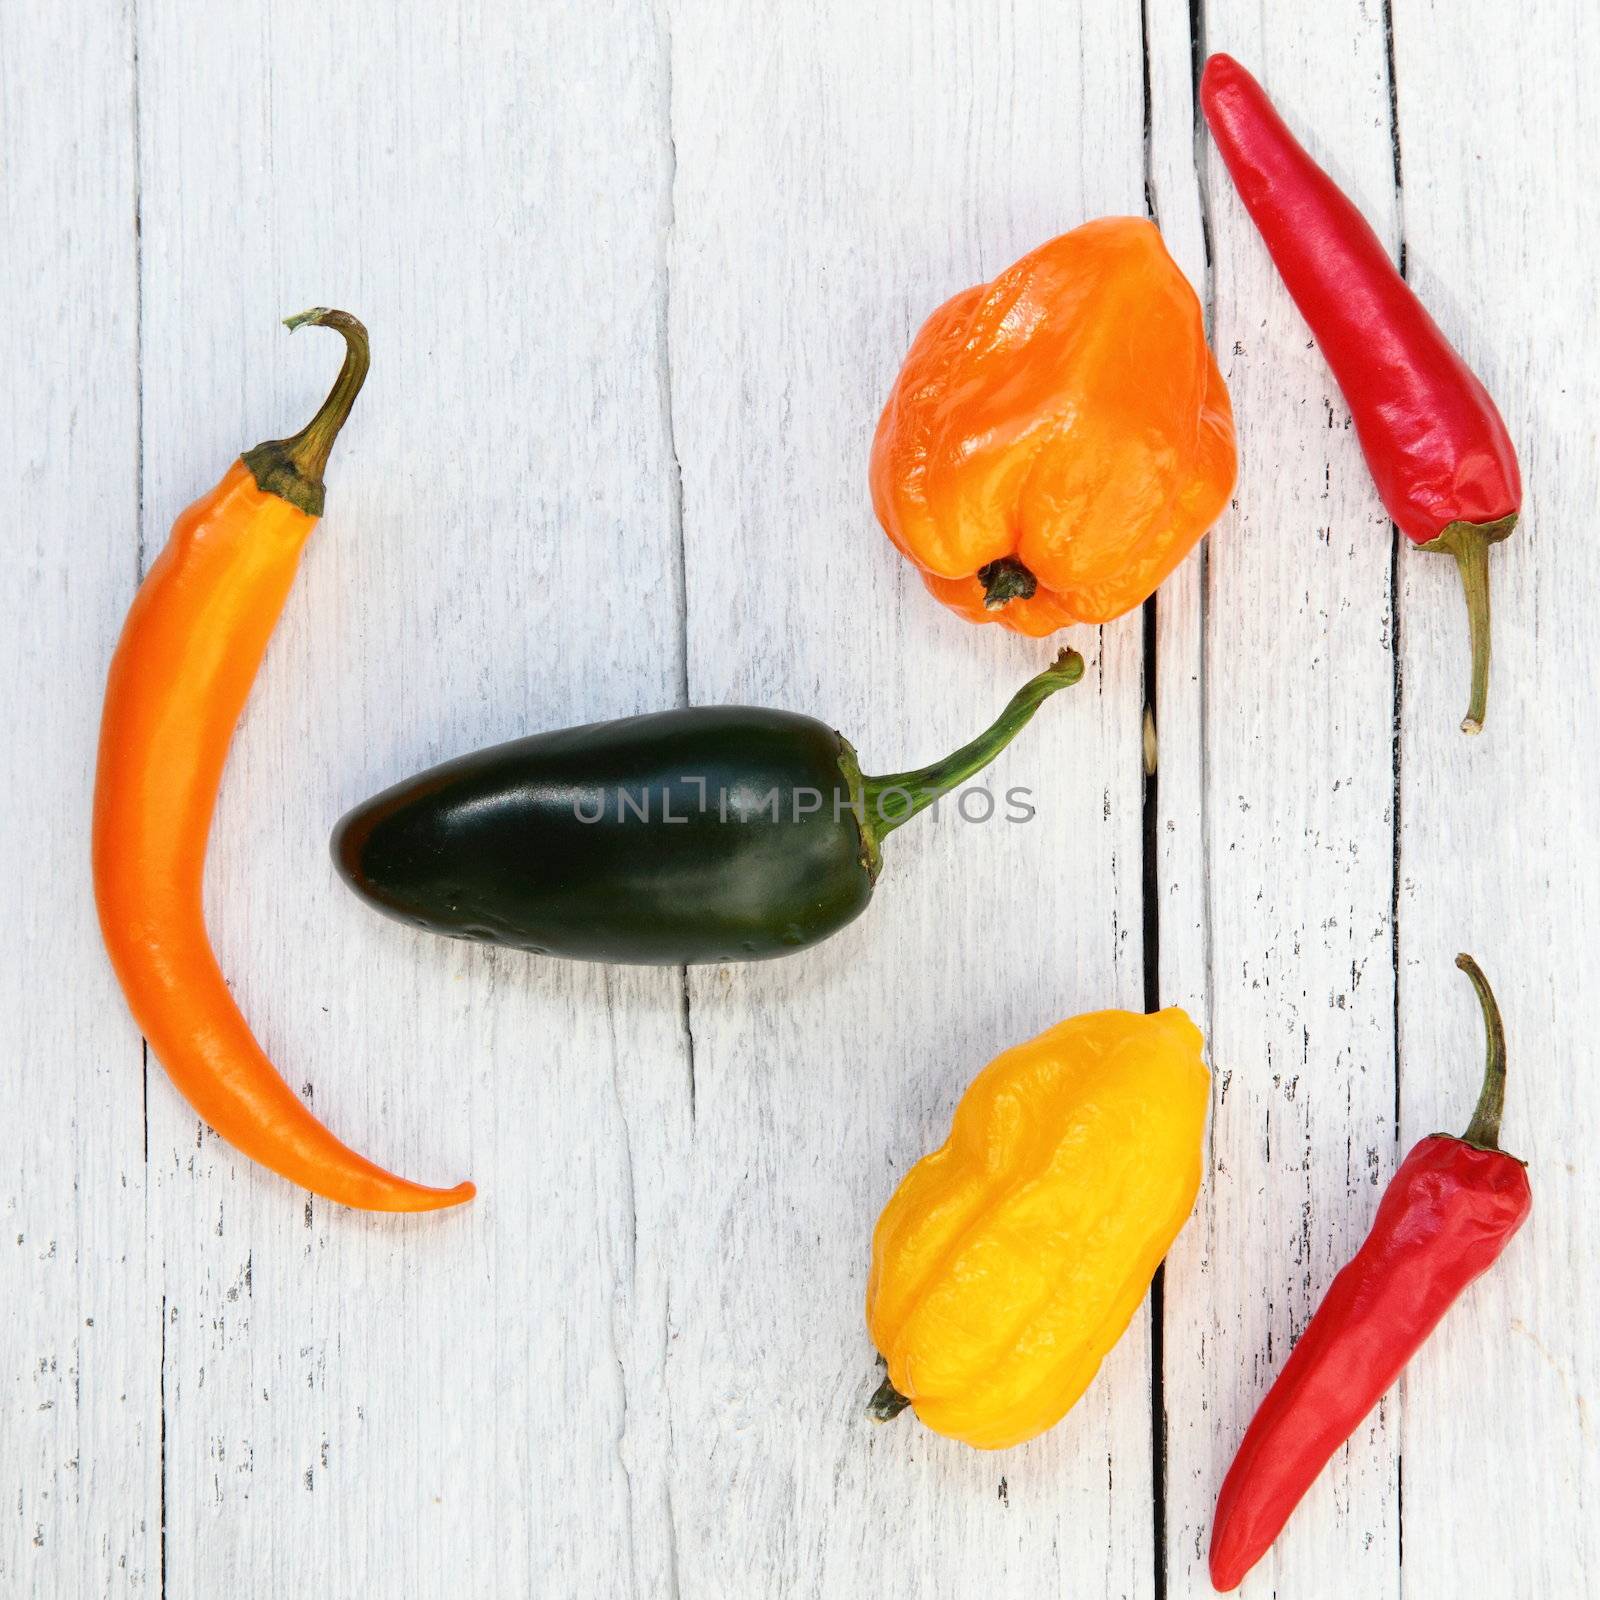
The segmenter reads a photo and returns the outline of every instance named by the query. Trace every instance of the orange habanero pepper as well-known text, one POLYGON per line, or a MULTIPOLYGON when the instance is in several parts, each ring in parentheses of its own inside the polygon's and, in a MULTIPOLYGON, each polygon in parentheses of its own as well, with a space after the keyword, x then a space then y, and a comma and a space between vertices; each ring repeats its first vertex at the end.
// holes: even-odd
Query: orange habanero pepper
POLYGON ((1222 513, 1236 477, 1236 454, 1231 403, 1205 338, 1200 304, 1151 222, 1115 217, 1090 222, 1041 246, 991 281, 959 293, 934 312, 916 337, 884 408, 872 449, 870 480, 877 518, 937 599, 970 622, 995 622, 1030 637, 1046 635, 1071 622, 1107 622, 1142 603, 1222 513))
POLYGON ((288 321, 334 327, 346 340, 345 363, 327 400, 307 427, 290 439, 263 443, 236 461, 218 486, 178 517, 169 542, 135 596, 109 669, 101 730, 93 816, 93 877, 104 943, 135 1019, 178 1089, 216 1132, 256 1161, 326 1198, 371 1210, 422 1211, 458 1204, 475 1193, 470 1182, 448 1190, 420 1186, 389 1173, 342 1144, 316 1119, 268 1060, 230 994, 207 937, 201 897, 207 841, 228 745, 323 504, 322 474, 333 442, 365 379, 368 363, 366 329, 344 312, 316 309, 288 321))

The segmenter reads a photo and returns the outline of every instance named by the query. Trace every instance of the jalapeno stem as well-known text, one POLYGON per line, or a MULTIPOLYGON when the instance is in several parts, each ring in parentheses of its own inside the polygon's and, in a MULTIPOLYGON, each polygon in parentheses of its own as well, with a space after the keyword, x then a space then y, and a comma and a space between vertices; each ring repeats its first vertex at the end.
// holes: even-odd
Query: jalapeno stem
POLYGON ((1063 649, 1053 664, 1021 687, 991 726, 967 744, 940 761, 920 769, 887 776, 862 778, 863 831, 872 848, 886 835, 988 765, 1032 718, 1040 704, 1059 689, 1078 683, 1084 672, 1084 660, 1075 650, 1063 649))
POLYGON ((265 442, 242 454, 261 491, 276 494, 314 518, 322 515, 325 493, 322 477, 335 439, 345 423, 366 378, 369 365, 368 331, 357 318, 343 311, 318 307, 285 319, 285 325, 292 331, 304 325, 327 326, 340 333, 347 345, 342 367, 325 401, 307 425, 290 438, 265 442))

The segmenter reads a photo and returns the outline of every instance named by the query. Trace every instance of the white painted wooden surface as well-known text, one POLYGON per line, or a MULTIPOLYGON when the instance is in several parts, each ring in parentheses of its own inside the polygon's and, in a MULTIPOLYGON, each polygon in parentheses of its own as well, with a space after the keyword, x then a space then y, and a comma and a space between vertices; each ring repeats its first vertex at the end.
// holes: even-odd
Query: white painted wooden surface
MULTIPOLYGON (((1192 789, 1161 788, 1167 808, 1200 805, 1205 827, 1196 865, 1210 941, 1203 973, 1190 978, 1190 936, 1182 925, 1164 931, 1174 987, 1205 1001, 1215 1083, 1210 1174, 1199 1213, 1173 1255, 1164 1339, 1171 1589, 1177 1594, 1209 1594, 1205 1560, 1217 1488, 1247 1419, 1327 1285, 1361 1240, 1396 1157, 1392 945, 1394 684, 1389 522, 1371 487, 1340 396, 1208 141, 1198 167, 1212 244, 1213 338, 1239 414, 1241 464, 1236 513, 1210 540, 1200 662, 1204 769, 1192 789)), ((1254 64, 1302 130, 1316 128, 1336 170, 1385 236, 1393 235, 1394 203, 1382 17, 1353 0, 1297 9, 1290 18, 1211 0, 1203 43, 1254 64)), ((1302 1521, 1247 1580, 1246 1594, 1323 1594, 1329 1572, 1364 1595, 1398 1597, 1401 1585, 1397 1438, 1386 1402, 1313 1488, 1302 1521)), ((1457 998, 1438 973, 1440 1005, 1457 998)))
POLYGON ((1246 1595, 1581 1596, 1600 1586, 1595 1141, 1600 826, 1585 719, 1600 688, 1589 537, 1600 492, 1592 157, 1600 24, 1581 0, 1512 13, 1492 0, 1346 0, 1272 9, 1214 0, 587 5, 43 4, 0 4, 0 463, 17 505, 0 629, 0 817, 14 872, 0 998, 0 1594, 36 1596, 1004 1595, 1203 1596, 1210 1504, 1239 1429, 1414 1138, 1463 1123, 1480 1062, 1476 1017, 1451 955, 1472 947, 1501 989, 1514 1049, 1507 1142, 1533 1162, 1535 1220, 1321 1481, 1246 1595), (696 700, 770 701, 827 716, 880 768, 929 759, 982 723, 1043 651, 961 627, 930 602, 872 525, 864 459, 878 404, 916 323, 940 298, 1085 217, 1151 207, 1207 302, 1242 436, 1238 506, 1159 597, 1153 686, 1161 739, 1147 916, 1139 734, 1146 666, 1139 617, 1079 637, 1090 676, 1044 711, 991 780, 1037 791, 1034 824, 971 826, 941 812, 896 837, 875 907, 835 941, 787 963, 679 974, 546 963, 428 939, 374 918, 335 885, 324 838, 346 804, 442 755, 531 729, 696 700), (374 329, 374 375, 333 463, 329 507, 234 749, 214 839, 211 908, 222 959, 266 1044, 338 1131, 413 1175, 480 1182, 468 1211, 400 1222, 311 1205, 204 1132, 143 1053, 97 946, 85 838, 100 677, 125 605, 173 517, 244 445, 298 423, 321 394, 337 351, 274 320, 322 300, 358 310, 374 329), (1080 1406, 1044 1440, 996 1457, 860 1416, 875 1376, 860 1313, 871 1220, 984 1059, 1067 1012, 1146 1000, 1147 951, 1161 1002, 1187 1004, 1211 1037, 1217 1084, 1207 1185, 1163 1282, 1080 1406), (1528 478, 1527 524, 1497 555, 1497 674, 1486 736, 1458 735, 1465 634, 1449 565, 1393 547, 1338 397, 1193 118, 1194 29, 1254 67, 1375 222, 1507 410, 1528 478))

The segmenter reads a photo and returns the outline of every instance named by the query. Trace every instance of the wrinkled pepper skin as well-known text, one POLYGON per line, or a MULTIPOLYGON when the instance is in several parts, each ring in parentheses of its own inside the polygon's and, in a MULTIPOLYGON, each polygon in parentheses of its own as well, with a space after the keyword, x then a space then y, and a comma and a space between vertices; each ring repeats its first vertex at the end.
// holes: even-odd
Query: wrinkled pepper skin
POLYGON ((1197 1197, 1209 1086, 1200 1033, 1183 1011, 1174 1007, 1149 1016, 1110 1010, 1076 1017, 997 1057, 962 1096, 946 1144, 912 1167, 875 1227, 867 1303, 868 1330, 888 1369, 887 1387, 932 1430, 986 1450, 1013 1446, 1046 1431, 1070 1410, 1126 1328, 1197 1197))
POLYGON ((850 743, 826 724, 795 712, 747 707, 686 708, 544 733, 476 752, 422 773, 357 806, 336 825, 331 847, 340 873, 359 896, 389 915, 435 932, 573 959, 656 965, 741 962, 789 955, 839 931, 865 909, 881 868, 884 836, 990 763, 1049 696, 1081 679, 1084 663, 1075 651, 1065 651, 1019 689, 989 728, 938 763, 886 777, 863 776, 850 743))
POLYGON ((1151 223, 1114 216, 1090 222, 1037 248, 992 281, 961 292, 934 312, 917 335, 883 410, 872 449, 870 479, 875 512, 890 539, 916 565, 933 596, 971 623, 995 622, 1025 635, 1042 636, 1073 622, 1105 622, 1143 603, 1221 514, 1236 478, 1236 451, 1231 403, 1205 337, 1200 303, 1151 223))

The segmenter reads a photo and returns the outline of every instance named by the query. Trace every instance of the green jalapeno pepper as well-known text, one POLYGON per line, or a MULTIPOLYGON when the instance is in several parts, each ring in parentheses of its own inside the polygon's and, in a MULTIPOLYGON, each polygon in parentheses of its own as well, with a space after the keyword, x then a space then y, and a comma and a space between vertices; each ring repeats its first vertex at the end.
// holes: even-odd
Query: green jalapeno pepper
POLYGON ((872 897, 884 836, 991 762, 1050 694, 1082 678, 1082 657, 1064 650, 1054 664, 1023 686, 988 730, 938 764, 883 778, 863 777, 851 745, 825 723, 793 712, 745 707, 688 708, 550 732, 492 747, 433 768, 359 805, 338 823, 331 844, 340 873, 362 898, 397 918, 440 933, 569 958, 640 964, 721 963, 778 957, 819 942, 858 916, 872 897))

